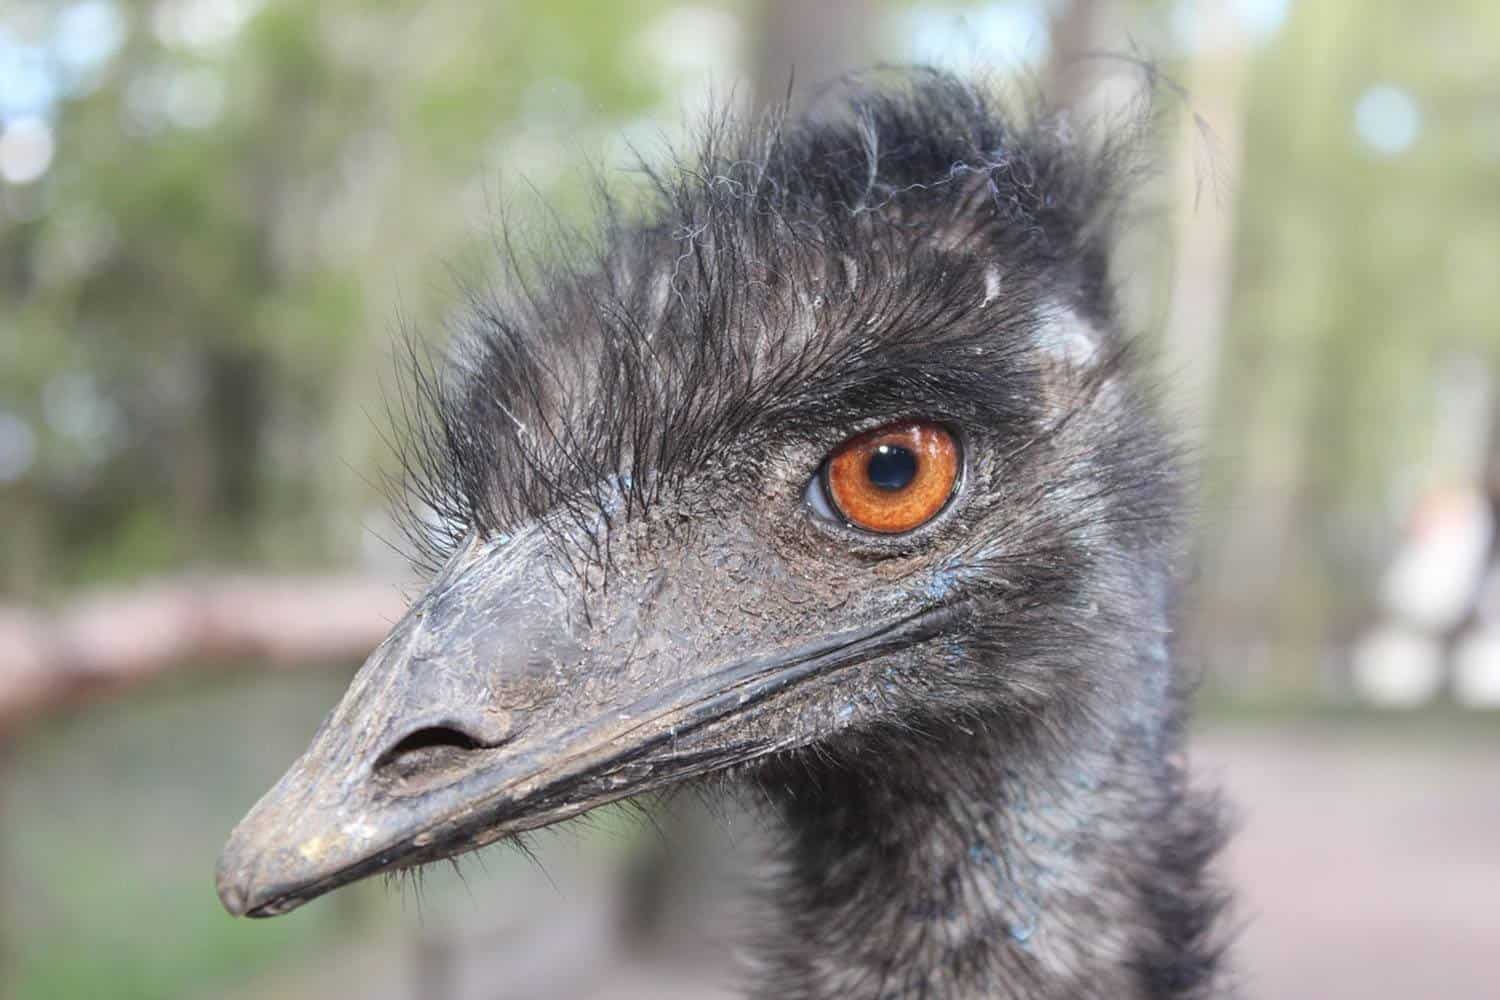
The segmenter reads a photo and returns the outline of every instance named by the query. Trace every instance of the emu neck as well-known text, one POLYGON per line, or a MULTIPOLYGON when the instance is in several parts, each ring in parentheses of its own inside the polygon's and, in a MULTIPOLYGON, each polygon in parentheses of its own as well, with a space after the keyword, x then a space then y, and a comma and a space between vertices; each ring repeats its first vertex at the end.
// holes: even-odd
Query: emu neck
POLYGON ((1206 938, 1211 912, 1199 879, 1214 839, 1183 797, 1181 775, 1164 753, 1165 720, 1070 743, 1042 722, 1018 730, 998 724, 950 733, 929 743, 872 749, 845 761, 792 766, 765 783, 778 799, 786 834, 785 871, 774 901, 783 935, 769 944, 765 997, 1110 998, 1198 996, 1211 972, 1211 957, 1200 963, 1193 949, 1206 938))

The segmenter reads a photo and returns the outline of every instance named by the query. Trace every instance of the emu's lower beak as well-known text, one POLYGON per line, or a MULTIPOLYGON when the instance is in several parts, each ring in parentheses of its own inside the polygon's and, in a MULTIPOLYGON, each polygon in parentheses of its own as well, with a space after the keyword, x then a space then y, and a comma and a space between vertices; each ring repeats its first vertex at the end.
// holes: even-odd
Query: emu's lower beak
POLYGON ((559 584, 569 579, 537 536, 500 546, 476 544, 458 556, 368 660, 304 754, 235 829, 219 861, 218 892, 225 907, 234 915, 273 916, 366 875, 446 857, 649 790, 779 749, 786 744, 750 722, 763 702, 799 680, 910 643, 924 622, 915 619, 848 630, 812 641, 785 643, 757 655, 717 657, 718 665, 692 662, 702 626, 688 609, 654 606, 649 592, 616 598, 612 622, 582 621, 576 598, 559 584))

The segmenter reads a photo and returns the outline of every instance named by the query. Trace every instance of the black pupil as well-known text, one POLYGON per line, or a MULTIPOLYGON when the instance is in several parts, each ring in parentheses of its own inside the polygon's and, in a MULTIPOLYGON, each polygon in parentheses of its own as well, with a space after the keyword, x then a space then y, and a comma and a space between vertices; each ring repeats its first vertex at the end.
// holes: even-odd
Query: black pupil
POLYGON ((897 491, 906 488, 915 478, 917 471, 917 458, 911 450, 897 445, 884 444, 878 446, 870 458, 867 467, 867 475, 871 483, 878 488, 889 491, 897 491))

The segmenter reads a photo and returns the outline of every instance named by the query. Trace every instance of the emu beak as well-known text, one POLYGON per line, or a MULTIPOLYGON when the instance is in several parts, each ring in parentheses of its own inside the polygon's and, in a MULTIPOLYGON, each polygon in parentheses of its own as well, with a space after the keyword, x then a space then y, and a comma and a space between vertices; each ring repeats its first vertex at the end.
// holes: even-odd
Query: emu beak
POLYGON ((911 643, 930 616, 850 629, 816 639, 784 641, 756 654, 703 652, 701 618, 690 609, 654 603, 651 583, 608 600, 591 619, 583 615, 577 587, 535 530, 506 544, 474 543, 456 557, 368 660, 304 754, 234 830, 219 860, 218 893, 228 912, 259 917, 281 914, 341 885, 372 874, 455 855, 520 831, 544 826, 607 803, 783 748, 793 742, 751 722, 762 703, 807 677, 911 643))

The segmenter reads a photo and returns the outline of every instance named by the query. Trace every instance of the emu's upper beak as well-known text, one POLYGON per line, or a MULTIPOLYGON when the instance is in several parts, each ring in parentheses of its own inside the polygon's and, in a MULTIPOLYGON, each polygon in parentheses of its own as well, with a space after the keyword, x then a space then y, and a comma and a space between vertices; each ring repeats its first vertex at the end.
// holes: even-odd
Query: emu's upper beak
POLYGON ((789 741, 752 722, 761 703, 801 679, 909 643, 925 619, 907 618, 840 631, 809 641, 788 636, 751 655, 705 636, 700 612, 661 597, 663 577, 651 574, 612 594, 602 608, 585 612, 570 579, 537 531, 504 545, 475 543, 459 554, 368 660, 304 754, 235 829, 219 861, 218 892, 233 915, 274 916, 360 877, 460 853, 515 832, 545 825, 605 803, 779 749, 789 741))

